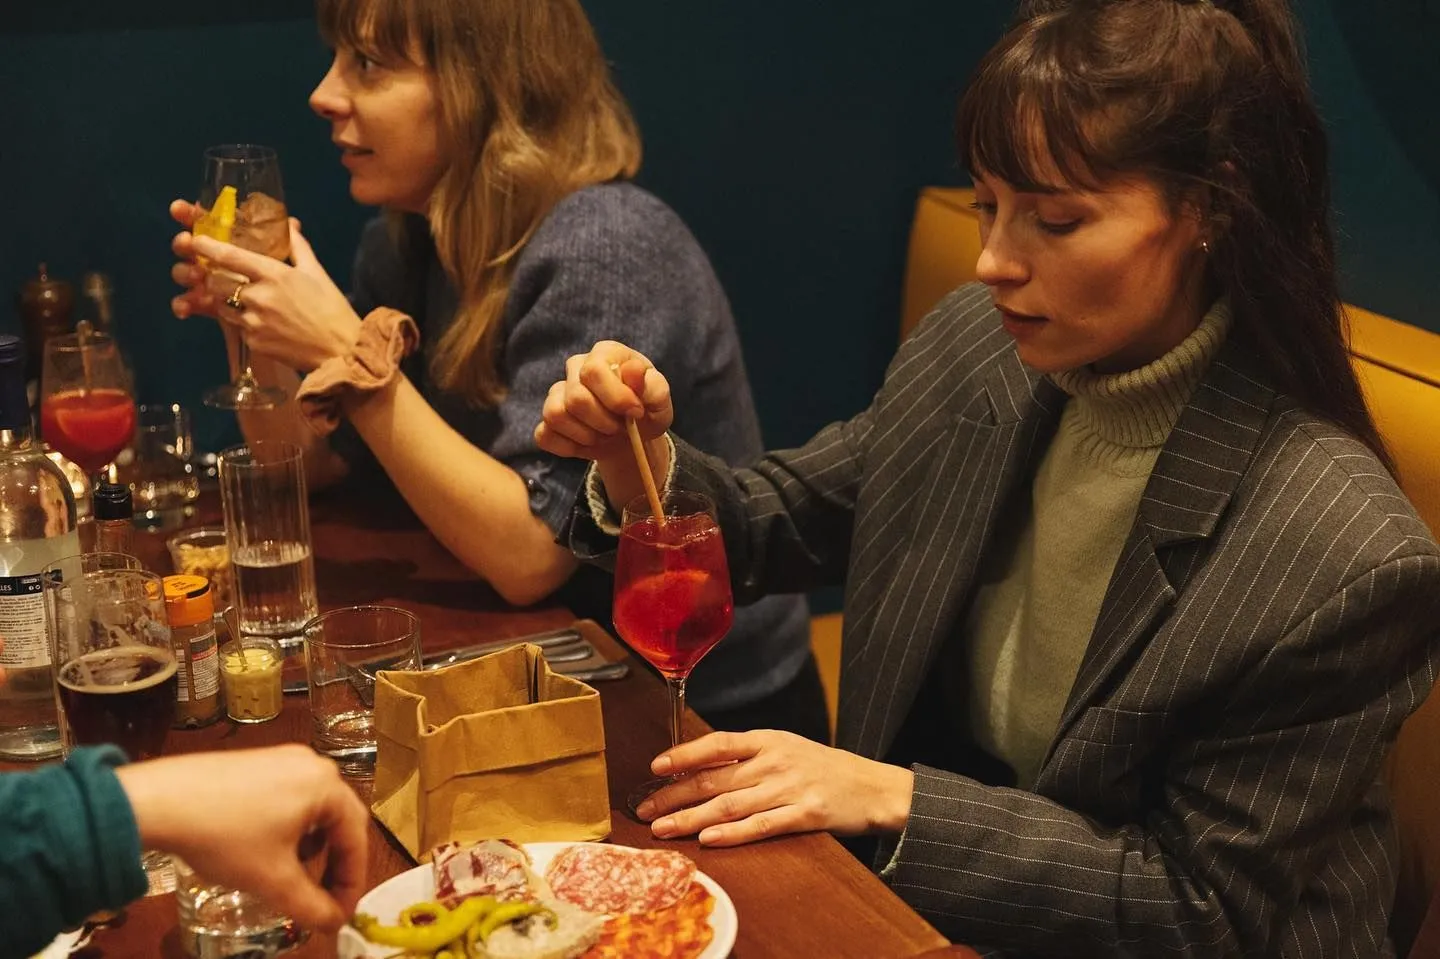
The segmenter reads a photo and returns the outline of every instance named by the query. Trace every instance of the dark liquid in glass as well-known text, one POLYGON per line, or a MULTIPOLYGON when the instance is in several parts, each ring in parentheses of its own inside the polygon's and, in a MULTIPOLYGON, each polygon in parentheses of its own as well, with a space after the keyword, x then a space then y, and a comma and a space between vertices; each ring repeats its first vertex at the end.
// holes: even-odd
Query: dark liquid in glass
POLYGON ((91 652, 65 663, 58 676, 61 701, 73 743, 79 745, 116 744, 133 760, 159 756, 167 733, 175 717, 177 686, 176 664, 171 651, 145 646, 125 646, 91 652))

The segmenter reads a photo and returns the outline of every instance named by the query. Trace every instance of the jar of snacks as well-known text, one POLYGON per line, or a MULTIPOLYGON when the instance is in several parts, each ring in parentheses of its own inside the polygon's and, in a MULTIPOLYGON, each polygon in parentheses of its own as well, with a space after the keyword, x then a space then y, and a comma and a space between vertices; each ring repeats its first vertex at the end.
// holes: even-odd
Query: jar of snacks
POLYGON ((209 581, 203 577, 191 575, 173 575, 162 578, 166 607, 177 664, 177 691, 176 728, 193 728, 210 724, 221 715, 219 664, 217 651, 212 590, 209 581))
POLYGON ((176 574, 203 576, 212 583, 214 609, 223 609, 233 602, 231 562, 224 528, 219 526, 206 526, 180 532, 166 540, 176 574))

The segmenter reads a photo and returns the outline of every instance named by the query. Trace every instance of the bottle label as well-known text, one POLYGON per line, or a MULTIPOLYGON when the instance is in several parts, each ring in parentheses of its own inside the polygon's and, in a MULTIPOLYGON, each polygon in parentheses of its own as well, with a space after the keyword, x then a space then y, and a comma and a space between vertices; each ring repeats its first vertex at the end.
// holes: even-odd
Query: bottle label
POLYGON ((209 643, 203 649, 195 650, 192 646, 192 657, 191 664, 195 687, 194 699, 197 701, 209 699, 218 695, 220 678, 219 663, 216 645, 212 637, 209 643))
POLYGON ((13 669, 25 669, 51 666, 47 634, 42 577, 37 573, 33 575, 0 577, 0 640, 4 640, 0 653, 0 666, 13 669))

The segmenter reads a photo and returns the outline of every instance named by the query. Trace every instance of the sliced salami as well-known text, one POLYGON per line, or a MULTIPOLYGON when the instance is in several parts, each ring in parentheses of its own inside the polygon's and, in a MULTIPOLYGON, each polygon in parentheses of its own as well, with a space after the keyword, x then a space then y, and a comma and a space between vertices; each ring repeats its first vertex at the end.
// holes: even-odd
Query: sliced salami
POLYGON ((431 855, 437 901, 451 908, 461 900, 475 896, 492 896, 502 900, 524 899, 530 897, 530 861, 526 852, 516 844, 503 840, 489 840, 465 846, 454 842, 437 847, 431 855))
POLYGON ((588 911, 603 914, 644 913, 673 906, 689 889, 695 873, 695 863, 681 853, 664 850, 636 850, 600 844, 578 844, 561 851, 551 862, 546 873, 546 879, 556 897, 588 911))

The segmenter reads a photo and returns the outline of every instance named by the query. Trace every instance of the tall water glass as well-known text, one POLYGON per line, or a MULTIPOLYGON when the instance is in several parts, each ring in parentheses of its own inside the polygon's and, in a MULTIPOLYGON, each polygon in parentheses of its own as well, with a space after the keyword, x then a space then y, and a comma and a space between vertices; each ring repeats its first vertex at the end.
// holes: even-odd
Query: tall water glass
POLYGON ((218 465, 223 511, 241 633, 274 637, 284 646, 298 645, 306 623, 318 613, 306 485, 300 447, 280 441, 258 441, 221 452, 218 465))

